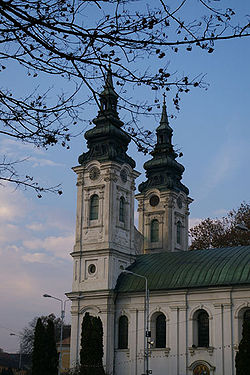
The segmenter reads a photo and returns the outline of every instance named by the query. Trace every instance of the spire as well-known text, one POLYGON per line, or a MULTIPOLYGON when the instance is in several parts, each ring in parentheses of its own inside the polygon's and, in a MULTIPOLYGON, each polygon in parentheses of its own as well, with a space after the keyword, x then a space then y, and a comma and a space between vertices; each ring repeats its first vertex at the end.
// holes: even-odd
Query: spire
POLYGON ((168 116, 167 117, 166 102, 166 95, 164 92, 163 96, 163 100, 162 113, 161 117, 160 124, 169 125, 168 116))
POLYGON ((127 163, 134 168, 135 164, 134 160, 128 156, 126 152, 131 139, 129 135, 124 132, 121 128, 123 124, 119 117, 117 110, 118 95, 115 91, 113 83, 111 66, 109 62, 103 91, 99 94, 100 98, 100 104, 97 117, 93 119, 94 127, 86 132, 85 135, 89 151, 79 156, 79 163, 83 165, 91 160, 108 161, 115 161, 119 163, 127 163))
POLYGON ((166 96, 164 92, 163 97, 162 113, 161 116, 160 124, 157 128, 157 132, 161 130, 167 130, 172 133, 173 131, 169 124, 168 115, 167 116, 166 101, 166 96))
POLYGON ((100 109, 98 113, 97 119, 100 118, 102 119, 104 117, 109 118, 113 117, 113 121, 116 121, 116 126, 120 127, 124 124, 120 121, 117 110, 118 95, 115 91, 114 87, 113 82, 112 72, 110 64, 107 70, 107 74, 105 79, 105 83, 103 91, 100 94, 100 109))
POLYGON ((117 95, 114 90, 112 74, 111 63, 109 60, 109 65, 108 67, 107 74, 105 82, 105 87, 104 85, 105 89, 112 91, 111 90, 113 91, 115 95, 117 95))
POLYGON ((139 189, 142 192, 155 187, 161 190, 166 190, 170 189, 179 191, 183 191, 188 195, 188 190, 181 182, 182 174, 184 171, 184 167, 175 160, 177 156, 172 143, 172 138, 173 130, 170 126, 167 114, 165 95, 163 95, 163 103, 160 124, 156 129, 157 141, 153 151, 150 154, 154 157, 145 163, 144 167, 146 171, 147 181, 140 184, 139 189))

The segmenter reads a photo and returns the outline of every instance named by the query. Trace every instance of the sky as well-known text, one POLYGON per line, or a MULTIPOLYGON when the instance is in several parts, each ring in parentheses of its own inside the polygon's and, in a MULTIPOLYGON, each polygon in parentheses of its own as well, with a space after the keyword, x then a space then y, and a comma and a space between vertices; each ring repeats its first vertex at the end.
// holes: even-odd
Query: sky
MULTIPOLYGON (((77 164, 78 156, 87 148, 84 139, 82 135, 72 140, 70 150, 55 148, 47 150, 35 149, 30 145, 18 143, 11 139, 2 137, 0 141, 1 153, 17 159, 27 157, 25 168, 42 181, 50 185, 62 183, 63 196, 47 195, 39 200, 34 193, 16 189, 12 186, 0 186, 0 348, 12 353, 18 350, 18 338, 9 333, 19 333, 34 316, 44 315, 54 312, 58 317, 60 313, 60 302, 42 296, 44 292, 65 300, 64 293, 71 291, 72 267, 71 253, 74 243, 76 196, 76 177, 71 168, 77 164)), ((180 113, 175 112, 171 99, 167 98, 168 114, 176 116, 169 121, 174 131, 173 144, 184 153, 183 157, 177 160, 185 166, 182 182, 190 189, 190 195, 194 200, 190 207, 190 226, 207 217, 220 217, 233 208, 237 208, 243 200, 249 202, 249 149, 250 129, 249 125, 250 113, 249 97, 250 83, 250 38, 217 43, 215 52, 211 54, 196 51, 180 54, 171 60, 170 68, 179 72, 206 73, 205 79, 209 85, 207 90, 196 89, 182 98, 180 113)), ((15 85, 17 92, 21 92, 27 86, 17 68, 11 64, 3 76, 1 72, 1 85, 15 85)), ((138 153, 135 146, 131 144, 128 152, 136 162, 136 168, 141 174, 137 181, 137 185, 144 180, 143 163, 150 157, 138 153)), ((145 118, 145 128, 153 130, 157 127, 159 120, 145 118)), ((93 106, 84 113, 86 120, 92 120, 97 113, 97 108, 93 106)), ((248 14, 247 1, 242 1, 242 13, 248 14)), ((66 322, 70 322, 69 304, 67 303, 66 322)), ((87 124, 78 124, 80 130, 84 130, 87 124)), ((162 93, 151 93, 161 100, 162 93)), ((121 119, 125 115, 120 111, 121 119)))

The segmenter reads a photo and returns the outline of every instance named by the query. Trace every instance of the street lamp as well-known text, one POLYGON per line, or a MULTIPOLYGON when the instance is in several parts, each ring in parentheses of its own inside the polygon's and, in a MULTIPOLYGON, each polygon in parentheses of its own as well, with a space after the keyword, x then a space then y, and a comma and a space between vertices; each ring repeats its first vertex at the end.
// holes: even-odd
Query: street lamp
POLYGON ((58 375, 60 375, 60 370, 62 366, 62 346, 63 332, 63 328, 65 313, 66 302, 70 300, 65 300, 63 301, 62 299, 52 296, 48 294, 44 294, 43 297, 47 298, 51 298, 60 301, 61 305, 61 319, 60 336, 60 351, 59 362, 58 371, 58 375))
POLYGON ((145 375, 149 375, 150 372, 151 374, 151 371, 149 371, 149 346, 148 339, 151 335, 151 333, 149 330, 149 296, 148 281, 146 277, 128 270, 122 270, 123 273, 125 273, 133 275, 137 277, 143 278, 145 281, 145 298, 144 319, 144 330, 145 334, 144 339, 144 373, 145 375))
POLYGON ((20 343, 19 342, 20 347, 19 356, 19 362, 18 366, 21 371, 22 359, 22 347, 21 336, 17 334, 13 333, 10 333, 10 336, 15 336, 19 337, 20 343))

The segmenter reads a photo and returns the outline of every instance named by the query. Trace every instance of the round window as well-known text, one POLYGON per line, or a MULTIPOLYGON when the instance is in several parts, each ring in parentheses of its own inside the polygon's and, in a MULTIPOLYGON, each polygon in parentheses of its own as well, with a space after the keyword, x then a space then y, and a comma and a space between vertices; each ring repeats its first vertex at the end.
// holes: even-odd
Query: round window
POLYGON ((96 268, 95 264, 90 264, 88 268, 89 275, 90 274, 94 274, 96 272, 96 268))
POLYGON ((91 180, 95 180, 99 178, 100 174, 100 170, 96 167, 95 166, 91 168, 89 172, 89 176, 91 180))
POLYGON ((154 196, 151 196, 149 201, 150 205, 154 207, 158 205, 159 201, 159 197, 156 195, 152 195, 154 196))
POLYGON ((123 183, 126 183, 127 181, 127 173, 125 169, 122 169, 120 173, 120 176, 123 183))

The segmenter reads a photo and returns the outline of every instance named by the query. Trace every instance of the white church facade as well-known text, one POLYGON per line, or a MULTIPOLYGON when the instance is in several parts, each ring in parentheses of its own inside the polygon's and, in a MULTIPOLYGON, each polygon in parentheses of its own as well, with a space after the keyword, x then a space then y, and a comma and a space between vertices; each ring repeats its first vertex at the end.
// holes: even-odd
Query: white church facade
POLYGON ((79 166, 73 168, 77 175, 77 205, 75 245, 72 253, 73 261, 73 278, 72 291, 66 295, 72 300, 72 324, 70 354, 72 368, 79 360, 81 326, 82 318, 86 312, 101 318, 104 332, 104 365, 106 373, 112 375, 138 375, 145 374, 164 375, 235 375, 235 357, 241 337, 243 319, 250 319, 250 246, 219 249, 188 251, 188 220, 190 199, 188 188, 180 182, 185 168, 175 160, 177 156, 172 145, 172 130, 169 124, 164 101, 160 123, 156 130, 157 141, 150 160, 145 163, 146 181, 139 185, 139 193, 135 196, 135 181, 139 174, 135 169, 135 161, 126 154, 130 138, 122 129, 123 124, 117 113, 117 95, 114 90, 111 72, 109 70, 103 91, 100 95, 100 109, 94 121, 95 126, 85 133, 88 150, 79 157, 79 166), (139 225, 138 231, 134 226, 134 198, 138 199, 139 225))

